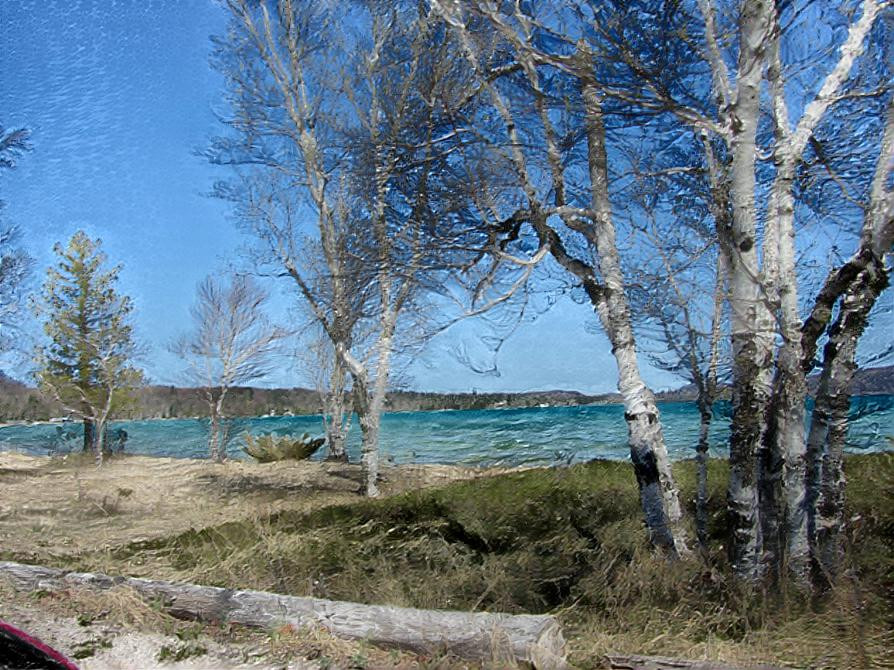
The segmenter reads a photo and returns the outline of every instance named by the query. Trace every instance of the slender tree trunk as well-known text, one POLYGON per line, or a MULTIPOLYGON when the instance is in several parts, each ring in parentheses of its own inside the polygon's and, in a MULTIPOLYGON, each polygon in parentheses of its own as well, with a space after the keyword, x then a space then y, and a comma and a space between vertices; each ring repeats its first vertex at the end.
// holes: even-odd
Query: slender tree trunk
POLYGON ((366 463, 364 467, 367 479, 367 496, 374 497, 379 494, 377 486, 379 467, 379 430, 389 378, 391 357, 394 344, 394 333, 396 325, 397 314, 388 309, 383 316, 383 331, 380 337, 376 376, 370 404, 370 420, 374 425, 374 442, 370 442, 368 451, 365 450, 366 463))
POLYGON ((608 191, 607 159, 605 141, 605 131, 599 93, 595 82, 585 80, 582 90, 585 103, 589 169, 592 193, 592 207, 595 218, 594 245, 598 255, 598 267, 605 284, 596 306, 603 327, 610 340, 619 371, 618 387, 623 397, 631 457, 638 483, 645 520, 654 544, 676 553, 687 553, 679 496, 672 474, 657 407, 652 394, 641 378, 636 352, 635 341, 616 242, 608 191))
POLYGON ((371 390, 365 373, 353 376, 356 409, 361 427, 361 462, 367 497, 378 497, 380 493, 378 487, 380 447, 379 443, 381 418, 387 387, 394 333, 397 315, 392 310, 386 310, 382 317, 382 330, 377 345, 378 352, 376 368, 376 377, 371 390))
POLYGON ((209 434, 209 459, 215 461, 219 461, 219 456, 218 439, 220 427, 218 418, 212 410, 212 416, 210 417, 209 434))
POLYGON ((757 482, 761 544, 759 560, 759 572, 772 583, 777 583, 781 573, 784 543, 782 539, 785 513, 784 494, 782 483, 782 474, 784 466, 781 454, 775 444, 778 434, 779 413, 777 407, 779 374, 774 379, 774 390, 769 399, 766 412, 767 418, 763 441, 756 453, 757 463, 757 482))
POLYGON ((86 453, 90 453, 94 451, 95 435, 95 422, 90 418, 84 418, 83 423, 83 451, 86 453))
POLYGON ((92 424, 94 428, 94 439, 92 445, 92 447, 95 463, 97 467, 102 467, 104 460, 104 443, 106 422, 104 420, 99 420, 92 424))
POLYGON ((347 436, 345 421, 345 386, 346 376, 344 364, 336 355, 333 359, 329 389, 325 399, 325 411, 328 416, 324 421, 327 440, 327 454, 326 461, 347 462, 346 440, 347 436))
POLYGON ((809 578, 809 550, 806 509, 806 445, 805 432, 807 388, 805 375, 800 365, 801 357, 800 336, 788 340, 784 334, 783 344, 778 355, 774 398, 771 404, 773 413, 772 430, 767 436, 768 456, 764 471, 766 496, 762 512, 765 521, 773 520, 765 525, 765 547, 769 555, 765 559, 777 577, 781 577, 786 570, 799 583, 806 584, 809 578))
MULTIPOLYGON (((707 499, 708 495, 708 476, 707 459, 710 437, 710 427, 713 415, 713 405, 717 396, 719 353, 720 340, 722 331, 723 311, 726 300, 727 271, 729 255, 722 240, 717 255, 715 269, 715 287, 713 297, 713 310, 711 323, 710 352, 706 374, 702 375, 695 355, 697 344, 694 340, 690 345, 692 356, 691 362, 693 377, 697 384, 699 394, 700 428, 697 452, 696 531, 702 553, 707 553, 708 527, 707 499)), ((727 202, 725 197, 715 203, 716 211, 715 217, 717 224, 726 229, 728 228, 728 207, 722 205, 727 202)), ((690 337, 694 337, 694 326, 689 324, 690 337)), ((709 160, 714 171, 713 155, 709 160)), ((712 174, 712 186, 716 175, 712 174)))
POLYGON ((696 453, 697 480, 696 487, 696 535, 700 548, 705 551, 708 545, 708 514, 707 510, 708 488, 708 480, 707 461, 709 446, 710 427, 712 419, 712 412, 710 404, 706 402, 700 402, 700 417, 699 438, 696 453))
POLYGON ((210 414, 209 421, 209 437, 208 441, 209 451, 209 459, 213 461, 219 462, 220 457, 219 444, 220 427, 219 416, 216 410, 216 401, 209 403, 210 414))
POLYGON ((793 145, 783 83, 783 69, 780 55, 778 17, 774 12, 774 34, 770 43, 767 72, 773 106, 775 176, 771 190, 765 231, 763 288, 767 299, 777 311, 782 342, 777 357, 770 420, 762 449, 761 468, 761 516, 764 544, 763 565, 777 582, 782 576, 786 566, 797 582, 807 584, 809 568, 805 505, 805 422, 806 378, 801 366, 802 351, 794 238, 794 200, 792 192, 798 148, 793 145))
POLYGON ((367 370, 363 363, 357 360, 347 348, 343 342, 335 343, 336 349, 336 355, 340 358, 351 375, 354 410, 357 415, 361 430, 361 463, 364 479, 364 486, 367 497, 377 497, 379 493, 377 485, 378 481, 378 455, 379 423, 381 408, 375 411, 375 404, 371 398, 367 370))
POLYGON ((228 388, 224 387, 219 389, 217 398, 215 399, 213 393, 209 392, 208 402, 210 415, 209 422, 209 459, 216 462, 221 463, 226 459, 226 432, 222 424, 223 416, 223 406, 228 388))
POLYGON ((762 299, 756 241, 755 178, 756 138, 760 105, 760 90, 763 68, 763 53, 769 34, 772 4, 761 0, 746 0, 741 11, 738 71, 738 95, 730 117, 731 183, 732 219, 730 265, 730 294, 732 341, 732 404, 733 414, 730 443, 730 472, 728 494, 728 510, 731 535, 729 546, 730 561, 738 575, 755 580, 760 574, 760 556, 763 546, 759 509, 757 456, 767 428, 767 411, 771 388, 773 331, 770 315, 762 299))
POLYGON ((829 331, 829 339, 824 349, 822 369, 807 442, 807 524, 815 587, 823 588, 834 578, 840 568, 842 530, 844 525, 844 476, 842 456, 846 438, 850 399, 848 388, 855 369, 856 347, 872 308, 881 293, 889 285, 884 259, 894 242, 894 196, 888 186, 894 165, 894 101, 889 101, 883 138, 870 191, 870 206, 866 213, 859 247, 848 263, 830 274, 802 328, 802 369, 806 372, 812 369, 818 340, 832 316, 836 302, 841 299, 839 314, 829 331))
POLYGON ((809 477, 809 501, 814 504, 810 508, 814 516, 809 523, 815 562, 814 583, 821 588, 832 583, 840 570, 843 556, 843 546, 845 491, 845 475, 843 467, 843 450, 846 442, 850 401, 849 386, 857 366, 855 361, 857 345, 876 300, 889 283, 884 264, 880 261, 875 266, 865 269, 843 298, 839 316, 829 331, 829 339, 824 349, 823 367, 811 424, 810 438, 808 443, 809 477))
POLYGON ((365 374, 352 374, 353 385, 354 405, 361 428, 361 466, 363 474, 365 494, 369 497, 378 497, 378 447, 380 414, 374 411, 372 400, 370 396, 367 378, 365 374))
POLYGON ((223 411, 223 406, 226 393, 226 389, 223 389, 219 397, 215 407, 215 413, 219 428, 217 436, 217 462, 223 462, 227 457, 228 428, 223 425, 224 418, 223 411))

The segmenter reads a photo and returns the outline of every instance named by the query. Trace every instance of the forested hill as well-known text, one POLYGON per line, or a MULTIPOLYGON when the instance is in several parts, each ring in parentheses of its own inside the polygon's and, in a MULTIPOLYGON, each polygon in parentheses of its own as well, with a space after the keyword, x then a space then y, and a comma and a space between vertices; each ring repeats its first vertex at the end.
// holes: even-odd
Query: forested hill
MULTIPOLYGON (((397 391, 389 394, 386 403, 387 411, 413 411, 451 409, 478 409, 550 406, 570 406, 619 403, 619 394, 586 395, 575 391, 554 390, 519 393, 455 393, 445 394, 411 391, 397 391)), ((317 391, 302 388, 284 389, 236 388, 231 390, 228 399, 228 414, 236 416, 249 416, 318 413, 321 405, 317 391)), ((207 414, 207 408, 199 390, 169 386, 147 386, 139 391, 135 404, 127 414, 128 418, 165 418, 202 416, 207 414)), ((45 400, 37 390, 10 378, 0 371, 0 420, 44 420, 65 414, 61 408, 45 400)), ((858 370, 852 385, 852 392, 859 395, 894 394, 894 366, 858 370)), ((696 394, 690 385, 679 389, 658 394, 658 400, 692 400, 696 394)), ((816 380, 815 376, 811 380, 811 389, 815 388, 816 380)))

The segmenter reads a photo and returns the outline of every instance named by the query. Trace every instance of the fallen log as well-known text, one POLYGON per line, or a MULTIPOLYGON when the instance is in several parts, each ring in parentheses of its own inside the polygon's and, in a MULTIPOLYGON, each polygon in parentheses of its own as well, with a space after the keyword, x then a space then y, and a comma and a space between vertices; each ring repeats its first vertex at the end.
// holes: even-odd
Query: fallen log
POLYGON ((287 625, 297 628, 320 626, 336 637, 368 641, 373 644, 404 649, 423 654, 449 653, 464 659, 502 662, 511 661, 529 664, 538 670, 566 669, 565 644, 560 627, 555 617, 544 615, 515 615, 481 612, 475 613, 380 606, 285 595, 249 590, 236 590, 182 583, 74 572, 11 562, 0 562, 0 572, 19 590, 60 590, 75 587, 103 590, 123 586, 133 589, 144 597, 159 600, 167 612, 174 617, 243 625, 267 630, 287 625))
POLYGON ((700 660, 688 660, 651 656, 629 655, 606 655, 605 659, 612 670, 783 670, 776 666, 761 665, 741 666, 732 666, 712 661, 700 660))

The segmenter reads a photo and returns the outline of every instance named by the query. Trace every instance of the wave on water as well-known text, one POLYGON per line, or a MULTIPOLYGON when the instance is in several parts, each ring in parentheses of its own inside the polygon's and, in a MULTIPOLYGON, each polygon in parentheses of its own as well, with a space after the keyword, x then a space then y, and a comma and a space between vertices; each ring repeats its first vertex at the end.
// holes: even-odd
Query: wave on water
MULTIPOLYGON (((597 405, 575 407, 392 413, 382 416, 381 449, 384 458, 394 463, 446 463, 479 466, 550 465, 583 462, 594 459, 627 459, 627 434, 621 405, 597 405)), ((206 456, 207 419, 169 419, 112 422, 111 430, 122 428, 128 432, 126 452, 156 456, 202 458, 206 456)), ((880 451, 892 448, 894 433, 894 396, 865 396, 852 399, 848 451, 880 451)), ((53 451, 77 450, 83 441, 80 424, 50 424, 0 426, 0 448, 44 455, 53 451)), ((693 457, 699 426, 698 412, 692 402, 659 403, 668 450, 673 460, 693 457)), ((234 436, 229 451, 231 457, 245 458, 239 437, 243 432, 284 434, 323 433, 320 416, 242 418, 234 420, 230 433, 234 436)), ((712 426, 710 456, 725 457, 729 435, 728 408, 720 407, 712 426)), ((347 443, 351 458, 359 460, 360 436, 356 420, 347 443)))

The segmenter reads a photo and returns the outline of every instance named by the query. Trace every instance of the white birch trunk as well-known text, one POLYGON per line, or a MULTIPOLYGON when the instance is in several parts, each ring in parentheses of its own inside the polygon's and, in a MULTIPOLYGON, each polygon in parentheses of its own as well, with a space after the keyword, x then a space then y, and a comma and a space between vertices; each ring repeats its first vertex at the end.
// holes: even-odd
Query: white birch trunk
POLYGON ((602 325, 611 342, 619 373, 618 387, 623 399, 632 461, 637 479, 645 520, 654 544, 680 554, 688 552, 682 520, 682 512, 662 431, 660 416, 652 394, 643 381, 639 369, 634 336, 616 242, 608 191, 607 159, 605 143, 605 132, 598 90, 593 82, 585 82, 582 91, 586 107, 586 122, 593 211, 595 218, 595 248, 598 254, 597 263, 605 285, 596 306, 602 325))
POLYGON ((220 429, 217 417, 212 411, 212 415, 209 421, 209 457, 211 461, 219 461, 218 438, 220 429))
POLYGON ((843 451, 846 441, 850 400, 849 386, 857 367, 855 360, 858 341, 865 327, 870 312, 878 297, 888 284, 888 277, 884 265, 880 264, 863 272, 843 299, 839 317, 830 329, 828 342, 824 351, 823 368, 812 421, 809 447, 811 463, 811 502, 815 498, 815 518, 812 524, 814 556, 819 584, 831 584, 840 570, 844 549, 843 545, 845 489, 845 476, 843 466, 843 451))
POLYGON ((347 427, 345 421, 346 410, 345 405, 345 368, 343 362, 334 356, 332 372, 330 378, 329 392, 325 394, 325 406, 324 411, 328 418, 324 418, 327 442, 327 461, 347 462, 346 440, 347 436, 347 427))
POLYGON ((212 457, 218 462, 222 462, 227 458, 226 449, 226 435, 222 425, 223 413, 223 405, 226 393, 226 389, 222 389, 214 408, 214 418, 218 428, 216 438, 216 453, 212 457))
POLYGON ((353 385, 354 407, 361 429, 361 465, 363 476, 365 494, 369 497, 376 497, 380 494, 377 486, 378 470, 379 415, 373 411, 372 402, 367 377, 365 371, 361 374, 352 374, 353 385))
POLYGON ((757 456, 767 428, 767 410, 771 387, 773 334, 770 315, 762 300, 756 241, 755 177, 756 137, 760 106, 760 90, 763 68, 763 54, 769 35, 772 4, 758 0, 746 0, 741 10, 738 69, 738 91, 729 118, 730 126, 732 227, 731 231, 730 294, 733 368, 733 415, 730 444, 730 472, 728 497, 731 537, 729 545, 730 559, 737 574, 753 580, 760 575, 760 556, 763 545, 759 512, 757 456))
POLYGON ((809 549, 808 545, 805 500, 806 453, 805 432, 807 386, 805 373, 801 366, 802 353, 794 242, 794 224, 793 204, 790 190, 780 200, 780 208, 785 209, 780 217, 780 264, 781 268, 780 317, 782 336, 782 343, 777 359, 777 396, 773 404, 775 411, 775 439, 771 440, 770 447, 775 453, 775 460, 781 461, 782 469, 781 483, 785 495, 778 501, 784 504, 783 527, 779 529, 784 535, 783 551, 786 570, 800 583, 806 583, 809 576, 809 549))
POLYGON ((813 557, 815 587, 827 587, 840 569, 844 520, 844 491, 843 450, 846 440, 850 399, 848 388, 856 367, 856 348, 872 307, 889 282, 884 258, 894 242, 894 196, 887 186, 894 166, 894 100, 888 106, 885 130, 870 192, 870 200, 858 250, 846 265, 830 275, 805 326, 808 334, 805 369, 812 360, 817 338, 830 318, 837 298, 843 293, 839 315, 829 331, 829 339, 824 349, 823 365, 807 443, 807 513, 808 535, 813 557))
POLYGON ((97 467, 101 467, 104 462, 104 453, 103 449, 104 445, 105 421, 97 421, 93 423, 95 432, 92 447, 94 460, 97 467))

